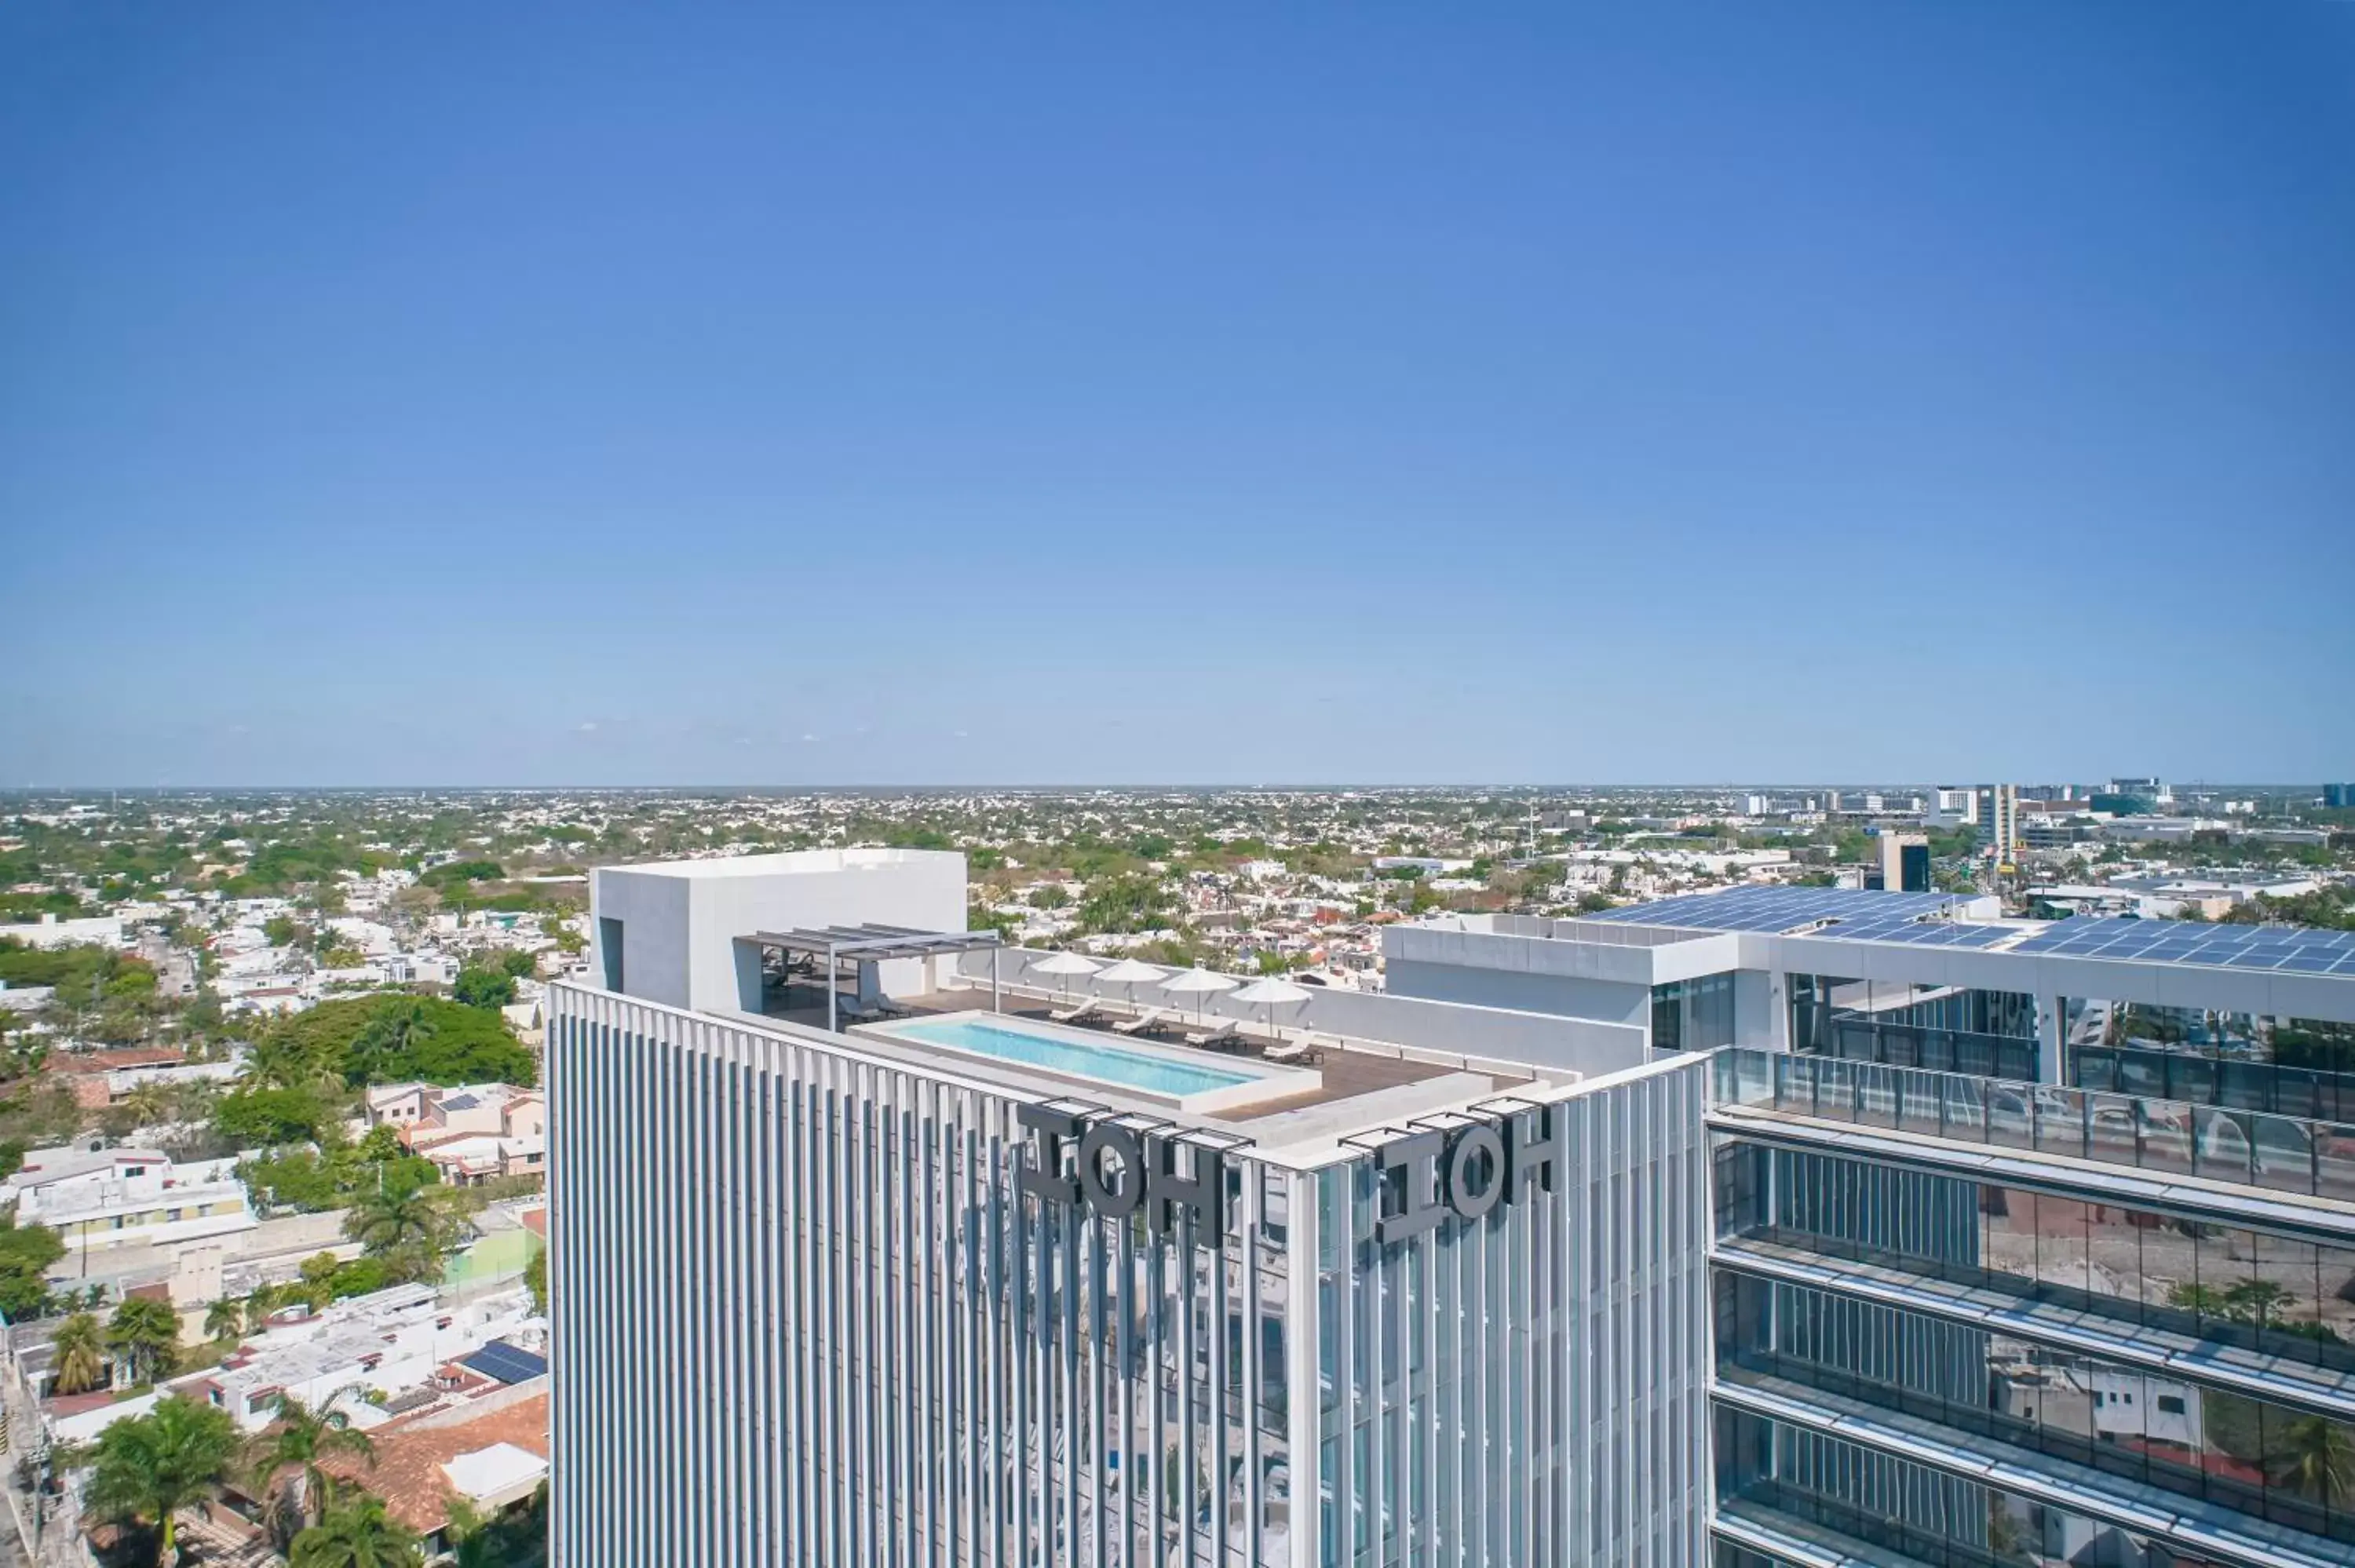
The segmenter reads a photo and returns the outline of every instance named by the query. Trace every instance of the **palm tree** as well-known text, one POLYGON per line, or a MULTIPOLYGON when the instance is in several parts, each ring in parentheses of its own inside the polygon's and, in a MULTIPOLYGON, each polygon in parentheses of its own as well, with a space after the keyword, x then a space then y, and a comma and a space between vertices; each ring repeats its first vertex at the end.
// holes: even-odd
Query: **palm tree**
POLYGON ((245 1314, 244 1306, 234 1298, 225 1297, 213 1302, 207 1311, 204 1330, 208 1340, 218 1340, 238 1337, 244 1330, 245 1314))
POLYGON ((267 1284, 257 1286, 245 1299, 244 1308, 247 1331, 256 1333, 263 1331, 270 1315, 279 1304, 277 1290, 267 1284))
POLYGON ((421 1277, 439 1258, 447 1228, 446 1208, 440 1192, 410 1180, 396 1181, 378 1191, 363 1190, 346 1214, 343 1230, 348 1238, 359 1242, 365 1254, 372 1257, 412 1260, 420 1265, 410 1277, 421 1277))
POLYGON ((123 1355, 135 1383, 150 1381, 178 1345, 180 1328, 178 1315, 168 1303, 144 1297, 126 1297, 116 1309, 106 1332, 109 1345, 123 1355))
POLYGON ((85 1393, 101 1385, 105 1374, 104 1333, 96 1317, 87 1313, 77 1313, 60 1324, 54 1340, 53 1359, 56 1392, 61 1394, 85 1393))
POLYGON ((173 1097, 167 1086, 150 1080, 137 1085, 127 1093, 121 1105, 135 1118, 138 1126, 144 1128, 155 1126, 170 1119, 173 1107, 173 1097))
POLYGON ((2341 1509, 2355 1497, 2355 1436, 2347 1425, 2318 1415, 2294 1420, 2283 1430, 2283 1443, 2274 1458, 2275 1482, 2307 1496, 2330 1510, 2341 1509))
POLYGON ((499 1568, 499 1542, 493 1532, 494 1518, 478 1510, 468 1498, 452 1493, 446 1510, 446 1522, 441 1533, 445 1548, 452 1555, 451 1568, 499 1568))
POLYGON ((378 1082, 395 1060, 405 1054, 410 1046, 431 1037, 437 1031, 422 1001, 413 1000, 403 1005, 389 1006, 377 1012, 348 1048, 348 1075, 362 1083, 378 1082))
POLYGON ((342 1071, 328 1066, 319 1051, 290 1035, 274 1033, 253 1044, 240 1079, 240 1088, 280 1088, 293 1091, 342 1086, 342 1071))
POLYGON ((351 1426, 348 1414, 337 1407, 358 1388, 356 1384, 337 1391, 314 1409, 291 1396, 281 1394, 276 1401, 273 1425, 256 1442, 251 1472, 256 1485, 265 1494, 280 1471, 295 1467, 293 1514, 303 1526, 312 1524, 325 1511, 333 1481, 323 1462, 335 1453, 346 1453, 374 1465, 375 1446, 366 1435, 351 1426))
POLYGON ((161 1528, 156 1563, 162 1568, 176 1563, 175 1515, 178 1510, 214 1495, 226 1478, 240 1445, 235 1425, 226 1411, 176 1396, 162 1399, 147 1415, 123 1419, 107 1427, 95 1444, 93 1471, 87 1496, 89 1510, 96 1517, 123 1521, 154 1521, 161 1528))
POLYGON ((420 1568, 423 1561, 420 1536, 389 1517, 383 1499, 364 1493, 331 1508, 320 1523, 305 1530, 294 1539, 290 1555, 291 1568, 420 1568))

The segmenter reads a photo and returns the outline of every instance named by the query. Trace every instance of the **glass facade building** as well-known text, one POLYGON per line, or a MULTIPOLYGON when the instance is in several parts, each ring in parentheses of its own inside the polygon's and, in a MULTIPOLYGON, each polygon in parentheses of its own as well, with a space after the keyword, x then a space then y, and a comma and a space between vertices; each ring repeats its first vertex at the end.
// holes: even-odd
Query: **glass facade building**
POLYGON ((2275 928, 2216 938, 2212 928, 2159 923, 2006 921, 1987 900, 1759 886, 1540 927, 1458 917, 1432 938, 1399 938, 1417 993, 1503 1007, 1541 1001, 1572 1016, 1624 1017, 1624 986, 1644 984, 1653 1050, 1691 1050, 1695 977, 1732 979, 1732 1034, 1712 1059, 1713 1542, 1723 1568, 1968 1565, 1972 1568, 2311 1568, 2355 1563, 2355 949, 2340 933, 2275 928))
POLYGON ((1008 1063, 559 984, 549 1001, 555 1561, 564 1568, 709 1568, 739 1563, 1023 1568, 1624 1564, 2300 1568, 2355 1563, 2355 1123, 2335 1081, 2355 1019, 2355 968, 2284 938, 2280 971, 2053 951, 2033 925, 1970 920, 1946 897, 1762 887, 1713 911, 1683 899, 1658 924, 1462 917, 1394 933, 1390 1006, 1433 1033, 1355 1087, 1268 1109, 1195 1115, 1008 1063), (1560 1058, 1597 1025, 1628 1051, 1586 1079, 1560 1058), (1481 1022, 1529 1059, 1430 1047, 1481 1022))
POLYGON ((1433 1118, 1264 1148, 1248 1122, 1189 1124, 949 1071, 859 1038, 690 1012, 561 985, 549 1001, 554 1560, 567 1568, 714 1568, 742 1563, 1061 1565, 1699 1564, 1708 1556, 1709 1363, 1707 1058, 1693 1056, 1583 1085, 1529 1085, 1433 1118))

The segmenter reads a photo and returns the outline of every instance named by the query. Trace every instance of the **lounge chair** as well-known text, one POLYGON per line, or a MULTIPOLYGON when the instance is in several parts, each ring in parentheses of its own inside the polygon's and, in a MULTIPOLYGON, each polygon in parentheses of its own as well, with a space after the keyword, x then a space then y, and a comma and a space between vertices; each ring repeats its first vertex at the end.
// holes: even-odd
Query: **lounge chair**
POLYGON ((1124 1034, 1135 1034, 1157 1031, 1165 1026, 1164 1020, 1172 1009, 1165 1006, 1156 1006, 1148 1009, 1130 1018, 1112 1024, 1114 1032, 1124 1034))
POLYGON ((1088 997, 1071 1006, 1051 1010, 1049 1015, 1052 1021, 1063 1023, 1077 1022, 1092 1017, 1102 1006, 1101 998, 1088 997))
POLYGON ((839 1019, 856 1022, 879 1022, 887 1016, 881 1006, 866 1004, 851 1000, 842 1000, 836 1002, 836 1015, 839 1019))
POLYGON ((1295 1041, 1273 1044, 1263 1053, 1263 1059, 1271 1063, 1284 1064, 1305 1062, 1308 1059, 1310 1049, 1306 1043, 1295 1041))
POLYGON ((1234 1021, 1221 1021, 1216 1027, 1187 1033, 1185 1042, 1191 1045, 1218 1049, 1228 1048, 1241 1044, 1240 1027, 1234 1021))

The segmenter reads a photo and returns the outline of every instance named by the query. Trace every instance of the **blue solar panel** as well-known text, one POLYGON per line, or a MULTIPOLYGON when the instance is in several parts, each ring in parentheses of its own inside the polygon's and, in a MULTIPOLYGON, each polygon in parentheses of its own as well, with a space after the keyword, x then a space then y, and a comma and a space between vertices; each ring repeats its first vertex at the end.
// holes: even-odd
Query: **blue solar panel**
POLYGON ((546 1358, 501 1340, 496 1340, 462 1359, 461 1364, 497 1381, 510 1384, 522 1383, 548 1374, 549 1363, 546 1358))
POLYGON ((2300 973, 2355 974, 2355 932, 2291 927, 2214 926, 2115 917, 2078 917, 2061 921, 2019 944, 2016 952, 2144 960, 2300 973))
POLYGON ((1717 931, 1787 931, 1828 921, 1903 924, 1947 910, 1960 900, 1952 895, 1875 892, 1847 889, 1763 885, 1679 896, 1593 916, 1600 920, 1717 931))

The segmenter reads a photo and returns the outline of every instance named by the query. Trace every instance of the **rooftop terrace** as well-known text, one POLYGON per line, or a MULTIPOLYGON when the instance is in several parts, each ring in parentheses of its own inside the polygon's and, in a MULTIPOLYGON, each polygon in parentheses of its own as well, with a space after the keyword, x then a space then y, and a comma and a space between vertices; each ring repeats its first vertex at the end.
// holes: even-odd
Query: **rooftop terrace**
MULTIPOLYGON (((1334 1039, 1314 1061, 1322 1082, 1314 1089, 1218 1115, 1217 1120, 1238 1125, 1461 1074, 1464 1064, 1435 1057, 1417 1058, 1334 1039)), ((822 984, 798 980, 765 992, 763 1016, 822 1031, 826 1026, 826 1001, 822 984)), ((962 1013, 987 1004, 987 991, 975 988, 931 992, 895 1000, 896 1007, 911 1017, 962 1013)), ((1009 1017, 1047 1022, 1060 1004, 1051 999, 1009 990, 1003 993, 999 1012, 1009 1017)), ((1279 1038, 1263 1026, 1239 1030, 1240 1052, 1215 1052, 1198 1047, 1207 1064, 1261 1057, 1279 1038)), ((1071 1025, 1102 1033, 1108 1045, 1128 1045, 1130 1039, 1112 1032, 1111 1023, 1134 1013, 1110 1009, 1071 1025)), ((1497 1086, 1528 1081, 1528 1075, 1500 1073, 1483 1067, 1483 1075, 1497 1086)), ((1181 1036, 1164 1035, 1154 1042, 1164 1045, 1181 1036)), ((1195 1027, 1188 1013, 1186 1028, 1195 1027)))

